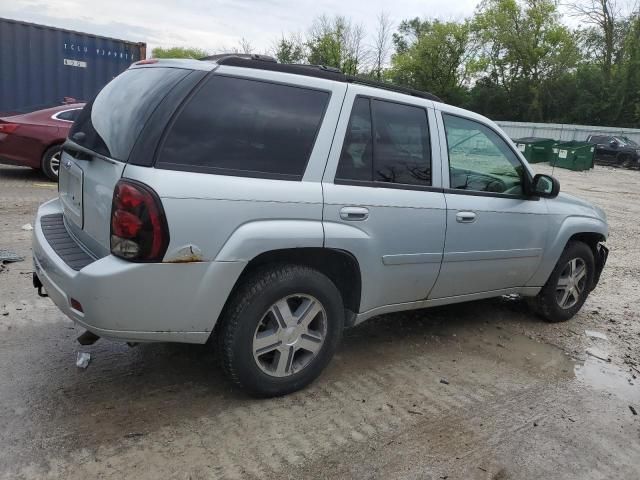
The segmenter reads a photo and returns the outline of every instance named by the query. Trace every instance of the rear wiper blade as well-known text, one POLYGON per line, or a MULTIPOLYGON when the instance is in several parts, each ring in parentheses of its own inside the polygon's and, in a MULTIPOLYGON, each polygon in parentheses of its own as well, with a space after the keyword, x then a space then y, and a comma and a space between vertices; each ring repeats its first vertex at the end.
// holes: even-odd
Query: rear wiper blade
POLYGON ((89 149, 80 145, 69 138, 68 138, 62 146, 62 151, 68 151, 77 152, 85 156, 81 157, 74 155, 70 152, 69 153, 76 158, 89 161, 95 157, 113 164, 117 163, 112 159, 89 149))

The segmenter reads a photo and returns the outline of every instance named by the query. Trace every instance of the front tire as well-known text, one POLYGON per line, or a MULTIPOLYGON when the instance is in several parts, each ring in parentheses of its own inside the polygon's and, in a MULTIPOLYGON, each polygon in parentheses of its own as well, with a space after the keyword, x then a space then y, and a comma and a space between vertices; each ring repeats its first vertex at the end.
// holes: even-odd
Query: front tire
POLYGON ((43 156, 41 165, 43 173, 52 181, 57 182, 59 173, 62 150, 61 145, 54 145, 46 150, 43 156))
POLYGON ((278 265, 264 268, 251 275, 241 286, 225 308, 219 333, 218 342, 224 370, 230 380, 247 393, 259 397, 268 397, 284 395, 301 389, 317 378, 331 359, 341 339, 344 323, 344 309, 340 293, 334 284, 323 274, 308 267, 296 265, 278 265))
POLYGON ((588 245, 579 241, 571 241, 567 245, 545 285, 535 298, 530 299, 530 303, 533 310, 549 322, 562 322, 570 319, 578 312, 586 300, 592 288, 595 269, 595 263, 593 253, 588 245))
POLYGON ((619 156, 619 165, 623 168, 630 168, 632 164, 632 160, 631 156, 627 154, 624 154, 619 156))

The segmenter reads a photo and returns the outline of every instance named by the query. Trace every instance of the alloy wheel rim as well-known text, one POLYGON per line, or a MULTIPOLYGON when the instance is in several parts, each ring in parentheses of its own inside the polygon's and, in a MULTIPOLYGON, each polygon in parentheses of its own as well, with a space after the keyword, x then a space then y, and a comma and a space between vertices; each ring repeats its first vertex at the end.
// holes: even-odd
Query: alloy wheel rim
POLYGON ((50 163, 50 168, 53 173, 57 176, 59 175, 60 164, 61 158, 61 153, 62 152, 58 151, 51 156, 50 163))
POLYGON ((575 258, 568 261, 561 273, 556 288, 556 299, 560 307, 564 309, 568 309, 576 305, 585 289, 587 276, 587 269, 586 264, 582 258, 575 258))
POLYGON ((283 298, 274 303, 263 315, 254 333, 253 342, 253 356, 257 366, 268 375, 276 377, 287 377, 299 372, 305 368, 316 358, 325 342, 327 331, 327 319, 324 307, 315 297, 305 294, 295 294, 283 298))

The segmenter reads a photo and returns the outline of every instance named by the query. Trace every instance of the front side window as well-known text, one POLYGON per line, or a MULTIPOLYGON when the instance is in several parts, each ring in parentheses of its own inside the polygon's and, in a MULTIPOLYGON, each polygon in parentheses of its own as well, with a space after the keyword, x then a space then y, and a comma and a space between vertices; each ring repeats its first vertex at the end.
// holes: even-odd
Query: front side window
POLYGON ((285 179, 300 179, 304 172, 330 96, 329 92, 260 81, 214 75, 192 97, 180 113, 167 136, 158 160, 158 166, 166 168, 183 168, 212 173, 247 176, 274 176, 285 179))
POLYGON ((354 102, 335 179, 363 181, 404 185, 431 186, 431 157, 427 116, 426 109, 385 101, 359 97, 354 102))
POLYGON ((515 154, 504 140, 490 128, 475 121, 443 113, 448 148, 450 179, 450 188, 454 189, 485 192, 519 195, 523 194, 524 167, 515 154))

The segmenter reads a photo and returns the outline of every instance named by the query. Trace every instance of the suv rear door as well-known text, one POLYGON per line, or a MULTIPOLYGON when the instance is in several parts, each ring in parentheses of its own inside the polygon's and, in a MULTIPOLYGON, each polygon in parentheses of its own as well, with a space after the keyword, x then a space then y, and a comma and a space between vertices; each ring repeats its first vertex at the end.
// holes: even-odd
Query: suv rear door
POLYGON ((59 192, 67 227, 96 256, 100 257, 109 253, 111 204, 114 187, 120 178, 143 128, 165 96, 180 82, 193 72, 187 69, 173 68, 141 67, 128 69, 104 87, 94 100, 86 105, 75 122, 62 155, 59 179, 59 192))
POLYGON ((426 299, 438 276, 444 243, 446 206, 440 184, 439 146, 435 128, 435 119, 431 101, 357 85, 349 85, 323 181, 325 246, 348 251, 356 257, 362 273, 362 295, 360 313, 382 306, 426 299))

